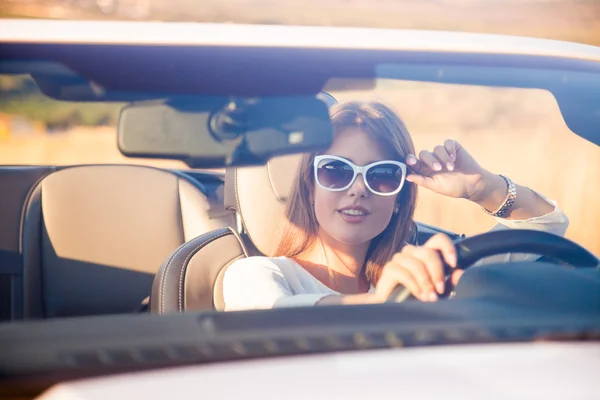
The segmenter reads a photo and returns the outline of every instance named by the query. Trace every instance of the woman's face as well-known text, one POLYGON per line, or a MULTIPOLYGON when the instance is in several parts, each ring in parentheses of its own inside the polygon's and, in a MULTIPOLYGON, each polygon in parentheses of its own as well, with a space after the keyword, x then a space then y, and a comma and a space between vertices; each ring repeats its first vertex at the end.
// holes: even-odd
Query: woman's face
MULTIPOLYGON (((334 240, 344 244, 357 245, 366 243, 381 233, 387 226, 394 212, 397 195, 389 196, 383 196, 372 193, 365 185, 363 176, 359 174, 353 183, 346 191, 331 191, 323 188, 315 183, 315 212, 318 223, 321 237, 334 240)), ((348 128, 337 135, 332 145, 325 154, 344 158, 361 167, 376 161, 386 160, 390 158, 379 144, 371 140, 369 136, 358 128, 348 128)))

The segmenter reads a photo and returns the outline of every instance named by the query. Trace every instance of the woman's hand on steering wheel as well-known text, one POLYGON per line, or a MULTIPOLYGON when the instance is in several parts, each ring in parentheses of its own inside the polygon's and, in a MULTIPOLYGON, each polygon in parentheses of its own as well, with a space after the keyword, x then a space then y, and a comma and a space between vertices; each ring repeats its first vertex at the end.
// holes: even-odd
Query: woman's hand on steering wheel
POLYGON ((576 243, 557 235, 542 231, 517 229, 493 231, 460 240, 454 243, 445 234, 437 234, 431 238, 421 247, 407 246, 385 265, 376 288, 375 298, 380 302, 403 302, 410 294, 423 301, 435 301, 439 296, 442 285, 435 286, 446 278, 445 287, 442 293, 447 297, 462 275, 464 271, 473 266, 480 260, 499 254, 524 253, 532 254, 548 258, 554 262, 577 268, 600 268, 600 259, 576 243))
MULTIPOLYGON (((422 301, 434 302, 446 291, 446 275, 443 262, 453 270, 457 265, 457 253, 455 245, 448 236, 442 233, 437 233, 421 246, 405 245, 401 252, 395 254, 392 258, 384 267, 380 278, 376 286, 376 298, 382 302, 386 301, 395 289, 400 285, 404 286, 414 297, 422 301)), ((450 282, 455 286, 464 271, 455 269, 450 275, 450 282)))

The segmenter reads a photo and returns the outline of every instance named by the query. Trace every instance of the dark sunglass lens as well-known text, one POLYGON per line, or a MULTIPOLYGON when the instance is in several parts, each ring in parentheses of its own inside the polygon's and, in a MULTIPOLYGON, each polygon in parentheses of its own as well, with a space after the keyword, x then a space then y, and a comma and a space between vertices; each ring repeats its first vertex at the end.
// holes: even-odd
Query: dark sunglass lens
POLYGON ((348 185, 353 178, 354 172, 351 166, 343 161, 335 160, 324 160, 318 165, 317 172, 317 176, 320 184, 331 189, 339 189, 348 185))
POLYGON ((380 164, 369 169, 366 176, 369 186, 375 191, 381 193, 391 193, 398 189, 402 181, 403 172, 400 166, 393 164, 380 164))

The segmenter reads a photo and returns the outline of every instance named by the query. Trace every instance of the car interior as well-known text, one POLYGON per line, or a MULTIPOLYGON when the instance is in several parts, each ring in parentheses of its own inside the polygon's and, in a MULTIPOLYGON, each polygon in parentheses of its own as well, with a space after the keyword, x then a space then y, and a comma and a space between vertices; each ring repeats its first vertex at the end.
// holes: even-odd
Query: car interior
POLYGON ((2 226, 0 235, 2 298, 2 320, 11 320, 60 317, 134 312, 149 295, 153 277, 161 263, 173 249, 201 234, 234 224, 232 214, 223 208, 223 177, 216 173, 186 172, 131 165, 81 165, 68 167, 0 167, 1 214, 2 226))
MULTIPOLYGON (((3 223, 0 232, 2 321, 142 312, 150 296, 152 311, 160 314, 188 310, 223 310, 220 283, 226 267, 240 257, 270 254, 282 227, 286 201, 301 155, 275 157, 264 166, 227 169, 226 173, 171 170, 132 165, 83 165, 64 167, 0 167, 0 187, 2 193, 0 211, 3 223)), ((440 229, 419 223, 417 241, 422 242, 440 229)))

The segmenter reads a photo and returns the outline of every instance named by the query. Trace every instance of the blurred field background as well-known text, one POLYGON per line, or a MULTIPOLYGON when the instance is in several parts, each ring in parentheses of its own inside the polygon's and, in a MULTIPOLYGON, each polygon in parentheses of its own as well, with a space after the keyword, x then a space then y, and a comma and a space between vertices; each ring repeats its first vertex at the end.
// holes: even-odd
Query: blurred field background
MULTIPOLYGON (((429 149, 449 138, 457 139, 487 168, 494 172, 505 174, 555 200, 570 219, 568 237, 580 243, 600 256, 600 149, 573 134, 566 126, 551 94, 536 90, 498 89, 404 82, 380 81, 375 89, 367 92, 334 93, 340 99, 380 99, 393 106, 402 116, 413 136, 417 149, 429 149)), ((544 0, 424 0, 418 1, 384 0, 207 0, 200 1, 130 0, 0 0, 0 17, 190 21, 273 24, 359 26, 466 31, 532 36, 600 45, 600 1, 544 0)), ((173 161, 127 159, 118 153, 114 128, 119 106, 75 106, 43 100, 27 82, 0 78, 0 164, 61 164, 123 162, 185 168, 181 163, 173 161)), ((461 233, 472 234, 489 229, 495 222, 477 207, 464 201, 442 198, 421 189, 416 219, 461 233)))

